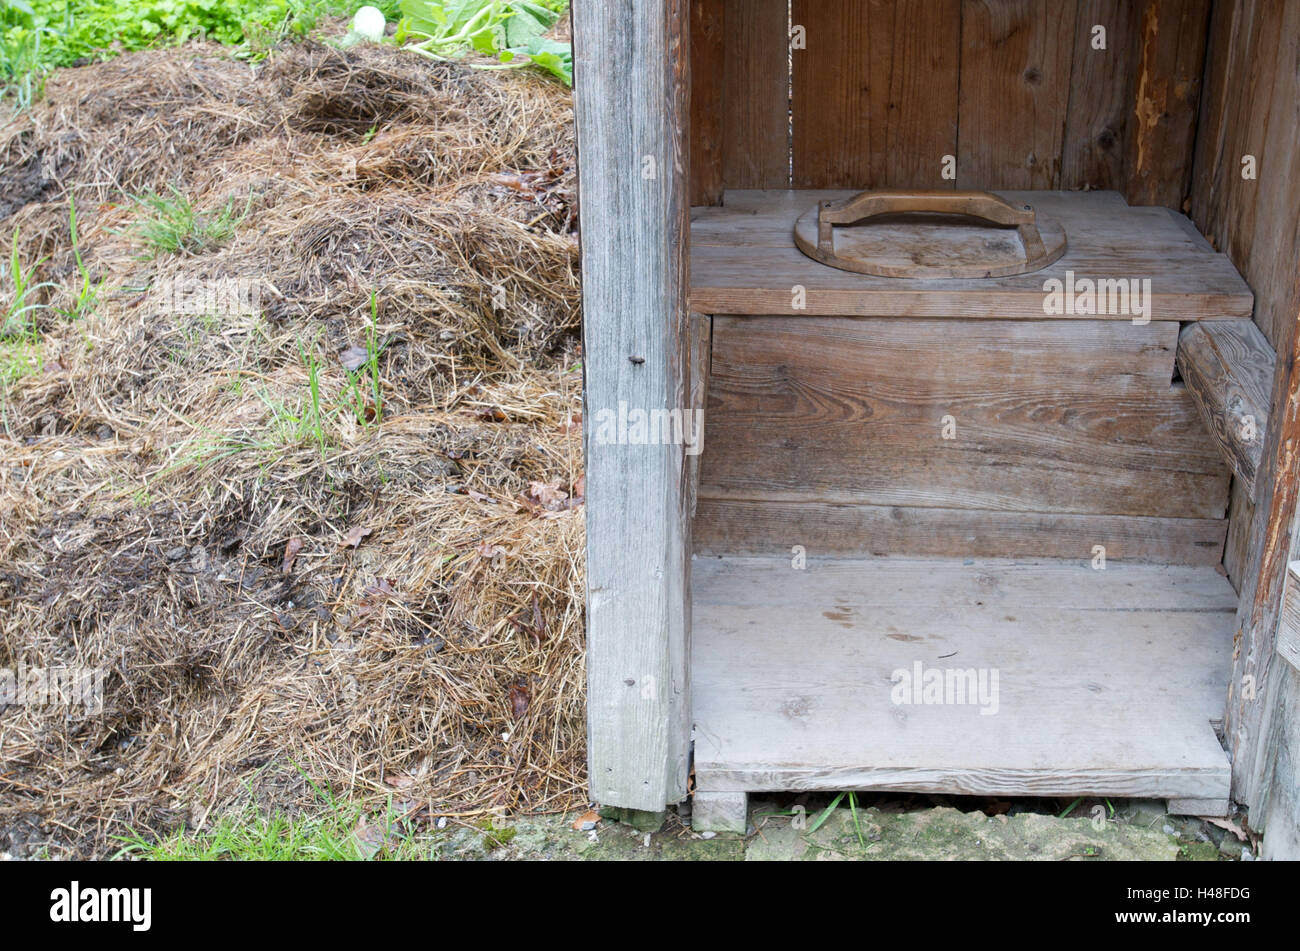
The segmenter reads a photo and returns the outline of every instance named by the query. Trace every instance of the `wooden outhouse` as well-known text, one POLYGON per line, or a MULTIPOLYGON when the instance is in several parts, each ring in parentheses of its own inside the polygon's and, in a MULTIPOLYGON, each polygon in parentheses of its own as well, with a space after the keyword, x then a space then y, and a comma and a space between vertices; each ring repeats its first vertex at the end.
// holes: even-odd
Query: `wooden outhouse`
POLYGON ((602 805, 654 812, 692 796, 697 829, 743 829, 749 793, 801 790, 898 790, 952 794, 1159 797, 1186 814, 1222 815, 1238 803, 1272 856, 1300 855, 1300 592, 1291 590, 1300 443, 1300 3, 1260 0, 575 0, 574 15, 584 317, 590 793, 602 805))

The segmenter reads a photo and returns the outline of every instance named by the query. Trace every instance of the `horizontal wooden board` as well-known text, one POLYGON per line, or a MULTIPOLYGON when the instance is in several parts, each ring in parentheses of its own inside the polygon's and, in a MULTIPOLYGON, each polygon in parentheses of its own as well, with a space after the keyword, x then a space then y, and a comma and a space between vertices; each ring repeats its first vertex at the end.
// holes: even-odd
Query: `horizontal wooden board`
MULTIPOLYGON (((793 243, 795 221, 818 201, 851 197, 852 191, 727 191, 722 206, 692 209, 692 308, 701 313, 1004 318, 1009 319, 1045 319, 1046 281, 1096 280, 1150 281, 1150 318, 1182 321, 1250 318, 1253 302, 1250 290, 1225 256, 1211 250, 1174 220, 1165 208, 1128 207, 1119 195, 1109 192, 997 192, 1008 200, 1032 204, 1042 215, 1056 219, 1065 228, 1069 249, 1059 261, 1033 273, 986 279, 913 280, 857 274, 822 265, 801 253, 793 243)), ((1133 320, 1133 313, 1058 314, 1059 318, 1133 320)))
POLYGON ((1091 561, 1096 555, 1095 546, 1103 546, 1106 563, 1127 561, 1217 566, 1222 559, 1228 522, 1224 519, 1159 518, 818 503, 707 499, 698 505, 693 530, 695 554, 782 555, 801 545, 808 556, 860 557, 892 554, 955 557, 1060 558, 1091 561))
POLYGON ((919 559, 810 560, 806 570, 793 570, 788 559, 698 558, 693 562, 692 701, 697 789, 708 791, 885 789, 975 795, 1102 795, 1227 799, 1230 767, 1210 725, 1222 713, 1236 598, 1226 580, 1211 568, 1127 565, 1100 571, 1071 564, 919 559), (992 704, 898 704, 892 696, 896 670, 912 670, 921 668, 998 671, 997 713, 983 715, 992 704))
POLYGON ((1177 324, 1155 323, 1141 327, 1110 322, 946 321, 768 317, 714 317, 713 350, 700 498, 824 502, 1048 513, 1080 513, 1210 519, 1224 516, 1229 475, 1184 388, 1170 385, 1177 324))

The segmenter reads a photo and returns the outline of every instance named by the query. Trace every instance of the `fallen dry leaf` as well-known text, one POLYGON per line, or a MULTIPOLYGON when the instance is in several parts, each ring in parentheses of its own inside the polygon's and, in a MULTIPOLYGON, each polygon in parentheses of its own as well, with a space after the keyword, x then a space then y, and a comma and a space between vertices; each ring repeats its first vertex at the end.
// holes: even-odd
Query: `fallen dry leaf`
POLYGON ((523 631, 536 639, 539 643, 545 639, 546 635, 544 618, 538 596, 534 593, 531 604, 531 619, 525 620, 519 615, 512 616, 509 621, 523 631))
POLYGON ((381 578, 377 578, 375 583, 366 586, 363 590, 363 594, 366 599, 375 601, 388 599, 396 596, 396 591, 392 583, 389 579, 381 578))
POLYGON ((505 549, 484 540, 476 549, 477 553, 482 557, 489 560, 505 553, 505 549))
POLYGON ((296 536, 289 539, 285 546, 282 562, 281 571, 282 576, 288 576, 292 572, 294 564, 298 555, 304 546, 304 542, 302 538, 296 536))
POLYGON ((351 838, 358 857, 362 860, 369 860, 374 858, 388 847, 395 844, 397 840, 390 834, 390 830, 379 824, 369 821, 366 817, 362 817, 354 828, 351 838))
POLYGON ((549 510, 555 510, 568 500, 568 497, 558 483, 545 483, 531 480, 529 492, 531 499, 549 510))
POLYGON ((369 354, 366 348, 358 346, 353 346, 339 353, 340 364, 347 370, 354 371, 367 364, 369 360, 369 354))
POLYGON ((1216 817, 1205 817, 1204 821, 1230 832, 1240 841, 1246 842, 1248 838, 1247 834, 1240 826, 1228 819, 1216 817))
POLYGON ((527 713, 530 697, 526 681, 522 679, 515 684, 511 686, 508 693, 511 705, 512 715, 516 720, 521 718, 527 713))
POLYGON ((367 527, 360 525, 354 525, 339 543, 340 547, 348 547, 357 548, 364 539, 371 534, 373 530, 367 527))

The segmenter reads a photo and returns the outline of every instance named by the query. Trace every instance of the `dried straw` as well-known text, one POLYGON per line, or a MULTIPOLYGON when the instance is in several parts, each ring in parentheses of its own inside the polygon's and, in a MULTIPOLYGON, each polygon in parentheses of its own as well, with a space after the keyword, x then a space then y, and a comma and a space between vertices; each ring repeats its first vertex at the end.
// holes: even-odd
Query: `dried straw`
POLYGON ((74 665, 107 670, 103 713, 89 717, 15 706, 0 709, 0 824, 38 818, 62 854, 106 855, 126 830, 194 827, 247 802, 281 810, 311 807, 319 784, 340 799, 396 803, 420 816, 569 809, 583 796, 582 489, 572 137, 568 93, 541 78, 470 70, 368 46, 342 51, 311 43, 286 47, 256 68, 212 49, 141 53, 56 74, 41 105, 0 134, 0 213, 28 263, 48 254, 39 277, 59 283, 39 317, 43 369, 0 387, 0 667, 74 665), (230 206, 248 213, 221 245, 150 257, 135 228, 143 213, 135 197, 175 186, 205 216, 230 206), (245 313, 176 313, 159 293, 169 282, 234 280, 261 303, 245 313), (77 202, 81 257, 101 291, 92 316, 63 317, 83 282, 69 238, 68 196, 77 202), (382 421, 366 366, 347 374, 372 338, 379 349, 382 421), (311 368, 315 367, 321 412, 312 412, 311 368))

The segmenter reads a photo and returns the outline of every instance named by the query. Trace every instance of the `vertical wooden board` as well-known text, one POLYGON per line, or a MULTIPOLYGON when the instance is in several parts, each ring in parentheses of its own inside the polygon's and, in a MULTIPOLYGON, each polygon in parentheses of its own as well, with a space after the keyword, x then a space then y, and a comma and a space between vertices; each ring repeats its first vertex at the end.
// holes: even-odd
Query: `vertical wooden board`
POLYGON ((1126 196, 1131 205, 1162 205, 1181 210, 1189 185, 1208 24, 1210 0, 1147 0, 1142 12, 1138 73, 1135 86, 1134 111, 1128 145, 1128 177, 1126 196))
POLYGON ((1224 159, 1225 184, 1223 221, 1224 239, 1221 248, 1236 262, 1244 262, 1243 274, 1252 284, 1258 257, 1252 242, 1260 194, 1259 181, 1242 178, 1242 159, 1248 155, 1262 159, 1273 114, 1273 75, 1281 39, 1275 32, 1279 26, 1277 5, 1264 0, 1258 0, 1247 7, 1249 18, 1243 20, 1238 40, 1243 44, 1240 57, 1233 62, 1229 80, 1239 91, 1239 98, 1230 117, 1232 132, 1224 159))
POLYGON ((789 65, 788 6, 786 0, 725 0, 724 127, 724 180, 727 188, 786 188, 789 182, 789 65))
POLYGON ((1290 350, 1279 353, 1262 467, 1258 476, 1254 513, 1246 546, 1248 559, 1237 618, 1238 629, 1225 720, 1226 737, 1234 761, 1233 798, 1248 805, 1252 824, 1260 825, 1265 821, 1260 812, 1267 807, 1267 784, 1277 738, 1269 729, 1270 710, 1263 685, 1276 689, 1268 682, 1275 664, 1274 646, 1287 562, 1296 556, 1295 521, 1300 488, 1300 334, 1292 333, 1290 350))
POLYGON ((1234 759, 1233 796, 1250 808, 1250 822, 1258 828, 1269 819, 1268 797, 1278 746, 1277 712, 1270 705, 1280 694, 1273 651, 1286 563, 1295 556, 1294 522, 1300 486, 1300 383, 1296 329, 1300 316, 1300 289, 1295 275, 1300 246, 1294 209, 1300 204, 1300 155, 1288 139, 1295 134, 1295 107, 1300 91, 1300 8, 1277 0, 1226 0, 1212 20, 1215 33, 1209 59, 1211 86, 1203 102, 1220 113, 1207 119, 1215 136, 1198 144, 1193 209, 1197 222, 1229 256, 1255 291, 1255 320, 1279 356, 1270 401, 1270 419, 1249 526, 1232 525, 1232 536, 1242 535, 1241 598, 1225 722, 1226 740, 1234 759), (1249 153, 1258 159, 1258 179, 1243 180, 1241 158, 1249 153))
POLYGON ((1254 508, 1249 495, 1239 479, 1234 479, 1232 484, 1228 514, 1229 524, 1223 559, 1224 568, 1233 587, 1240 593, 1243 587, 1244 575, 1247 569, 1250 528, 1254 515, 1254 508))
POLYGON ((951 188, 955 183, 942 177, 943 157, 956 152, 960 0, 861 0, 839 3, 828 0, 793 0, 791 22, 805 30, 807 49, 793 51, 792 160, 794 187, 860 189, 882 187, 951 188))
POLYGON ((712 317, 692 312, 685 336, 687 371, 683 383, 685 391, 679 405, 697 415, 698 423, 693 423, 690 430, 694 438, 693 443, 687 445, 685 452, 686 512, 687 518, 693 518, 696 512, 701 454, 703 450, 704 418, 710 373, 712 349, 711 330, 712 317))
POLYGON ((1234 50, 1233 35, 1243 5, 1242 0, 1217 0, 1212 6, 1208 28, 1207 49, 1202 81, 1202 99, 1198 114, 1191 195, 1192 203, 1190 214, 1201 230, 1212 237, 1217 247, 1216 206, 1221 176, 1226 133, 1229 127, 1227 107, 1234 91, 1228 83, 1228 67, 1234 50))
POLYGON ((725 47, 725 0, 690 0, 691 7, 690 38, 690 139, 691 205, 715 205, 721 203, 724 185, 725 47))
POLYGON ((965 189, 1054 189, 1060 187, 1064 130, 1069 97, 1077 4, 1073 2, 1047 5, 1020 0, 962 0, 959 134, 958 187, 965 189))
POLYGON ((1266 31, 1274 48, 1272 56, 1271 89, 1264 98, 1268 105, 1267 123, 1261 150, 1257 153, 1258 179, 1251 184, 1257 192, 1253 228, 1249 240, 1251 266, 1245 274, 1248 282, 1275 289, 1256 311, 1255 319, 1272 346, 1286 348, 1296 330, 1296 316, 1300 311, 1300 288, 1295 277, 1300 266, 1300 3, 1286 3, 1278 27, 1266 31))
POLYGON ((1262 854, 1265 859, 1300 861, 1300 675, 1287 669, 1281 675, 1285 679, 1278 692, 1279 709, 1276 717, 1280 723, 1277 745, 1278 754, 1273 766, 1272 789, 1268 810, 1262 854))
MULTIPOLYGON (((1242 0, 1234 23, 1225 81, 1227 86, 1222 150, 1215 178, 1215 205, 1208 224, 1217 247, 1228 254, 1249 282, 1253 254, 1250 246, 1259 191, 1257 181, 1242 179, 1242 158, 1249 153, 1258 157, 1262 152, 1269 119, 1272 83, 1270 74, 1277 49, 1278 37, 1270 35, 1267 12, 1261 0, 1242 0)), ((1276 349, 1278 343, 1269 338, 1276 349)))
POLYGON ((580 168, 586 444, 588 747, 591 798, 607 805, 654 811, 685 796, 689 760, 688 581, 689 524, 686 520, 681 445, 622 445, 600 439, 592 418, 623 403, 648 409, 671 407, 682 391, 687 285, 686 233, 688 217, 686 153, 686 12, 681 0, 610 0, 600 4, 579 4, 575 10, 575 110, 580 168), (646 155, 654 161, 655 175, 644 176, 646 155))
POLYGON ((1139 12, 1138 0, 1080 0, 1076 21, 1069 104, 1063 150, 1061 188, 1117 189, 1123 186, 1125 146, 1132 103, 1134 66, 1136 61, 1139 12), (1105 49, 1094 48, 1094 28, 1104 27, 1105 49))

